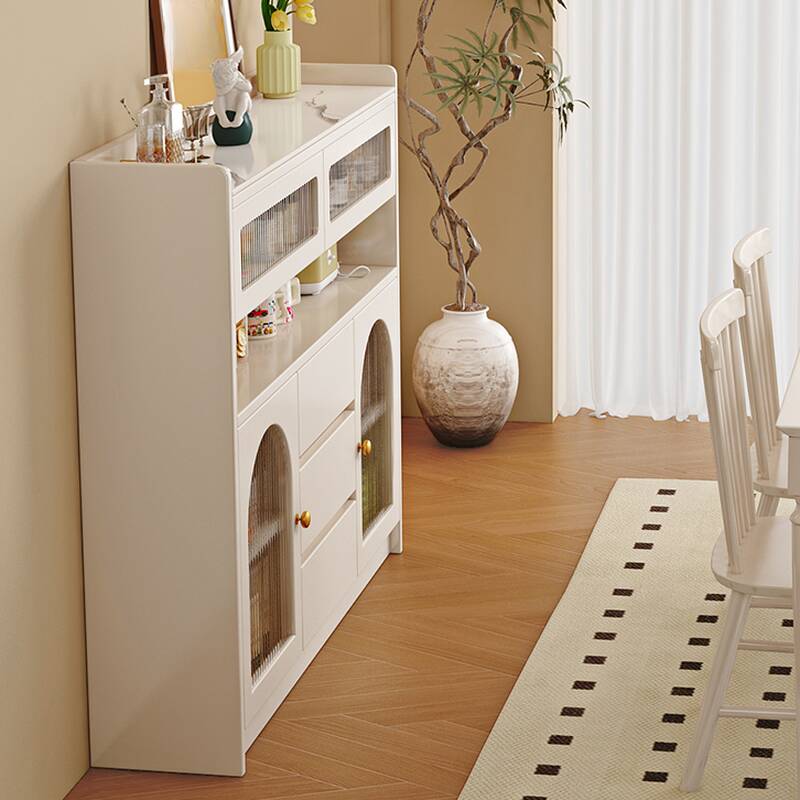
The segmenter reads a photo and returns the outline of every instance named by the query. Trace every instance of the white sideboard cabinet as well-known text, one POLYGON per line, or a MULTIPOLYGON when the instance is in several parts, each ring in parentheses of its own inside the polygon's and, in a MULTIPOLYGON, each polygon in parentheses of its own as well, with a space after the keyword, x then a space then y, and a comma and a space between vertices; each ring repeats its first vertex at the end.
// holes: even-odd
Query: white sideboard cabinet
POLYGON ((135 164, 132 134, 71 163, 71 177, 91 758, 94 766, 229 775, 243 775, 247 749, 389 553, 402 550, 397 181, 396 76, 390 67, 304 65, 302 93, 292 100, 254 101, 252 144, 233 148, 205 147, 210 158, 200 165, 135 164), (364 277, 340 277, 318 295, 302 299, 295 320, 271 339, 250 341, 248 357, 236 360, 235 323, 336 242, 343 272, 363 263, 371 269, 364 277))

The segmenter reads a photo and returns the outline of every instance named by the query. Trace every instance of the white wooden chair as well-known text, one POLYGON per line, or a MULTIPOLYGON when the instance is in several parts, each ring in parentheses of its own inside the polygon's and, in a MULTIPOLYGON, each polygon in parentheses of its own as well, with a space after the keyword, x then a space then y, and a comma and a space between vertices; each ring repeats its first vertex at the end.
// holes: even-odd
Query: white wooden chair
POLYGON ((745 300, 746 322, 742 329, 745 368, 755 439, 751 454, 754 489, 761 494, 758 509, 758 516, 773 516, 776 512, 779 499, 788 496, 788 447, 785 437, 777 430, 776 421, 780 405, 771 314, 765 262, 765 256, 771 252, 771 237, 769 229, 763 228, 748 234, 736 246, 733 253, 734 271, 734 285, 743 292, 745 300))
POLYGON ((704 696, 698 723, 681 786, 685 792, 699 789, 719 716, 770 719, 794 719, 795 711, 760 708, 738 708, 724 706, 724 699, 738 649, 778 652, 792 652, 791 643, 746 640, 742 637, 747 614, 752 607, 790 608, 792 587, 791 523, 787 517, 756 517, 751 478, 740 329, 745 313, 745 296, 739 288, 729 290, 714 300, 703 313, 700 323, 701 357, 711 427, 723 521, 723 531, 715 545, 712 556, 712 571, 719 582, 730 590, 727 615, 704 696))

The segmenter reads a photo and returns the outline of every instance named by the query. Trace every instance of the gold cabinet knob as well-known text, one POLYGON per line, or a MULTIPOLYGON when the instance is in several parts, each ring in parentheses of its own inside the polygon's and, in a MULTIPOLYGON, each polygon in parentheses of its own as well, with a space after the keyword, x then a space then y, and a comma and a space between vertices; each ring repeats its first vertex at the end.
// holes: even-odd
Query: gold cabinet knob
POLYGON ((371 440, 365 439, 357 445, 357 449, 364 457, 368 457, 372 454, 373 446, 371 440))
POLYGON ((310 527, 311 523, 311 515, 309 511, 302 511, 304 512, 295 515, 295 525, 300 525, 306 529, 310 527))

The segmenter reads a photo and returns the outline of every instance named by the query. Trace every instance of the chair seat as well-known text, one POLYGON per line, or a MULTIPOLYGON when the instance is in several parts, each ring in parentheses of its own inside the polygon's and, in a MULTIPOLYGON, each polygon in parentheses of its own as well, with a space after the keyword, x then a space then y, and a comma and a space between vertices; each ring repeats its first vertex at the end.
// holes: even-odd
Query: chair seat
POLYGON ((758 462, 755 443, 751 446, 750 451, 753 479, 753 486, 755 490, 771 496, 788 497, 788 454, 789 446, 787 437, 782 435, 780 441, 772 450, 769 461, 769 475, 763 479, 758 476, 758 462))
POLYGON ((765 517, 757 519, 741 547, 742 572, 734 574, 730 571, 724 534, 720 535, 715 545, 712 556, 712 570, 719 583, 744 594, 788 598, 792 595, 792 523, 787 517, 765 517))

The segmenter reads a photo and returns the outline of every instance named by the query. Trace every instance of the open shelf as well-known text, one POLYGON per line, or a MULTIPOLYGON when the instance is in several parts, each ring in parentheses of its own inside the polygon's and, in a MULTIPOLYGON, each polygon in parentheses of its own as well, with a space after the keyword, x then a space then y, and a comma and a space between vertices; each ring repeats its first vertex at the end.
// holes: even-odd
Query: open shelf
MULTIPOLYGON (((294 365, 295 369, 314 354, 325 336, 330 336, 397 276, 397 267, 370 267, 370 273, 364 277, 352 278, 338 278, 317 296, 305 296, 296 308, 296 319, 290 324, 282 326, 276 336, 261 340, 250 340, 247 357, 237 362, 237 424, 241 424, 258 408, 260 398, 265 397, 294 365)), ((342 265, 342 271, 347 274, 353 267, 342 265)))

